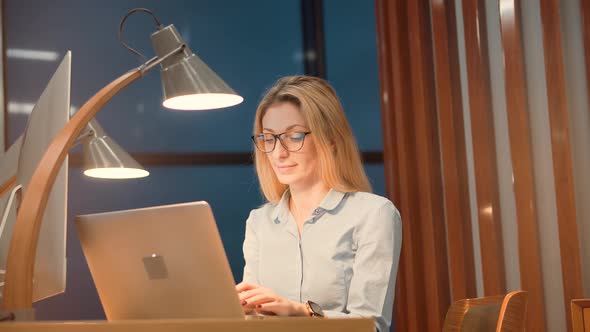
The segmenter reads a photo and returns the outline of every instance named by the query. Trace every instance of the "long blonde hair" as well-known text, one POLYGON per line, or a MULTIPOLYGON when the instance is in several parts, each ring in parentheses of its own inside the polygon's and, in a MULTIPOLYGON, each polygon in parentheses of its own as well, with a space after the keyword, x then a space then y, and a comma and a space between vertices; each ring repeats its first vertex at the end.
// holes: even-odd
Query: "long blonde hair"
MULTIPOLYGON (((287 102, 291 103, 299 109, 311 131, 316 146, 320 178, 329 187, 342 192, 373 192, 363 167, 359 151, 351 129, 345 115, 341 104, 333 88, 324 80, 316 77, 306 76, 288 76, 280 79, 268 91, 259 104, 256 113, 253 131, 254 135, 262 133, 262 120, 268 108, 275 104, 287 102)), ((254 148, 254 158, 257 173, 262 192, 269 202, 278 202, 288 186, 279 182, 265 153, 254 148)))

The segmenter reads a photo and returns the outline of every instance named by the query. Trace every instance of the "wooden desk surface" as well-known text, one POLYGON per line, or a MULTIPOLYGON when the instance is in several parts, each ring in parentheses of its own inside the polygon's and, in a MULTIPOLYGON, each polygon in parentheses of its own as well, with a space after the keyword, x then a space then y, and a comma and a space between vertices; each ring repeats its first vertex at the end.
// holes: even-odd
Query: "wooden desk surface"
POLYGON ((294 318, 270 318, 258 319, 254 318, 243 320, 237 319, 233 320, 205 319, 179 319, 157 320, 134 320, 109 322, 105 321, 53 321, 0 323, 0 331, 5 332, 24 332, 33 331, 56 332, 120 332, 135 331, 152 332, 167 331, 184 332, 205 331, 228 332, 264 332, 268 331, 293 332, 312 332, 316 331, 321 332, 339 331, 348 332, 374 332, 374 321, 368 318, 334 319, 321 319, 292 317, 294 318))

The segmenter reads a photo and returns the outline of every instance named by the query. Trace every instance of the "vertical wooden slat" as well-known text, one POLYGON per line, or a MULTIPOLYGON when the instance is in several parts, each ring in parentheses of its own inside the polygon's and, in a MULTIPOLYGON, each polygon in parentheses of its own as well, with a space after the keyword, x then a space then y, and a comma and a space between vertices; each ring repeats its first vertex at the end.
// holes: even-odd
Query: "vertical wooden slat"
MULTIPOLYGON (((577 222, 576 215, 574 183, 566 93, 560 25, 558 0, 540 0, 543 36, 549 119, 550 125, 554 176, 561 259, 565 306, 568 319, 570 315, 570 300, 583 297, 583 293, 577 222)), ((571 321, 567 319, 568 330, 571 330, 571 321)))
POLYGON ((425 317, 428 331, 436 331, 441 330, 450 301, 448 275, 448 266, 446 254, 446 237, 445 233, 442 182, 436 103, 436 97, 434 85, 435 78, 433 65, 432 42, 429 5, 429 0, 408 1, 407 11, 409 35, 413 39, 409 46, 411 77, 406 84, 411 84, 412 94, 412 111, 414 118, 414 139, 416 143, 416 166, 415 171, 419 192, 420 207, 419 212, 421 230, 424 271, 424 282, 425 292, 428 296, 428 313, 425 317))
POLYGON ((586 77, 587 87, 587 95, 590 100, 590 1, 586 0, 580 0, 581 7, 582 29, 585 52, 586 77))
POLYGON ((377 0, 379 53, 381 69, 380 77, 382 94, 384 143, 386 154, 385 167, 390 177, 396 176, 395 181, 388 181, 388 192, 395 192, 393 199, 401 210, 403 225, 403 241, 400 271, 402 284, 398 283, 396 306, 396 330, 419 331, 440 330, 450 301, 446 249, 440 156, 434 86, 434 73, 431 40, 429 0, 410 2, 403 0, 389 1, 377 0), (425 316, 420 314, 427 306, 429 315, 425 316), (390 144, 396 147, 387 148, 390 144))
MULTIPOLYGON (((381 109, 386 110, 393 110, 393 60, 391 40, 391 34, 397 31, 391 26, 396 22, 387 18, 394 16, 394 7, 386 0, 376 0, 376 21, 377 25, 379 72, 381 109)), ((403 198, 400 186, 396 186, 396 181, 400 181, 401 177, 399 168, 398 151, 393 143, 396 139, 395 122, 394 112, 383 110, 382 115, 384 145, 383 150, 383 157, 386 164, 384 168, 387 196, 394 201, 396 206, 403 211, 407 210, 402 205, 403 198)), ((395 290, 395 299, 393 315, 393 324, 396 331, 408 331, 408 296, 405 278, 405 269, 407 257, 405 248, 402 248, 395 290)), ((407 232, 405 224, 403 230, 403 243, 408 239, 407 232)), ((404 212, 403 223, 408 217, 404 212)))
POLYGON ((528 331, 546 331, 544 303, 544 294, 537 220, 537 215, 533 174, 532 149, 530 140, 531 134, 529 126, 528 105, 520 16, 520 3, 516 0, 500 0, 499 4, 501 36, 504 55, 506 106, 510 143, 518 232, 518 240, 521 288, 529 292, 526 325, 528 331))
POLYGON ((459 72, 455 6, 454 1, 431 0, 433 41, 435 50, 437 104, 439 117, 440 133, 444 177, 445 215, 447 226, 447 233, 452 296, 454 300, 476 297, 476 289, 470 208, 467 178, 467 164, 461 91, 459 72))
POLYGON ((415 148, 409 132, 412 127, 410 90, 404 81, 410 76, 407 51, 409 44, 407 33, 406 2, 402 0, 377 0, 377 16, 379 24, 378 32, 379 64, 390 63, 391 67, 387 72, 380 68, 381 93, 384 103, 382 108, 384 141, 384 167, 389 175, 397 178, 387 182, 388 192, 394 192, 393 200, 401 212, 403 227, 403 241, 399 266, 397 289, 395 309, 395 329, 402 331, 426 331, 425 321, 419 316, 426 304, 422 278, 423 274, 421 262, 418 215, 417 189, 416 178, 413 174, 413 165, 415 165, 415 148), (382 85, 388 81, 391 85, 382 85))
MULTIPOLYGON (((393 88, 392 55, 392 48, 389 42, 391 39, 391 27, 392 21, 383 16, 390 11, 391 7, 389 1, 376 0, 376 19, 378 39, 379 45, 378 50, 380 93, 380 101, 382 109, 389 109, 393 107, 392 98, 394 92, 393 88)), ((398 164, 396 144, 391 144, 395 139, 395 119, 392 112, 381 112, 383 127, 383 140, 389 144, 384 144, 383 151, 384 159, 391 160, 398 164)), ((387 197, 394 198, 397 203, 402 199, 399 191, 399 187, 394 184, 399 175, 398 167, 384 167, 387 197)))
POLYGON ((462 0, 468 80, 474 163, 481 252, 484 289, 485 295, 494 295, 506 293, 505 272, 501 226, 495 140, 493 121, 489 66, 485 5, 483 0, 462 0))
POLYGON ((385 156, 385 168, 397 168, 398 172, 388 171, 390 175, 399 177, 387 184, 395 187, 388 192, 399 193, 399 197, 393 199, 400 208, 404 225, 402 255, 400 262, 401 283, 397 289, 403 292, 396 302, 396 329, 415 331, 440 330, 449 302, 449 292, 445 237, 443 200, 434 87, 434 74, 430 32, 429 9, 427 0, 412 2, 401 0, 387 2, 378 0, 377 4, 379 52, 381 68, 381 89, 382 93, 385 147, 389 144, 396 145, 385 156))

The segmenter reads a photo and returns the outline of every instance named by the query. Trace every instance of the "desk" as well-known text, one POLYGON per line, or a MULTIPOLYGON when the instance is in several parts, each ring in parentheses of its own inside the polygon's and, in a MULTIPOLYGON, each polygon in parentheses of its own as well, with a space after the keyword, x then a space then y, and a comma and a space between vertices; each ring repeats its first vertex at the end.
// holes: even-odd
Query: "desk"
POLYGON ((0 323, 0 331, 5 332, 26 332, 33 331, 56 332, 129 332, 137 331, 148 332, 172 331, 179 332, 211 331, 220 332, 273 332, 277 331, 284 332, 328 332, 332 331, 353 332, 374 332, 374 321, 369 318, 333 319, 321 319, 301 317, 287 317, 281 318, 249 319, 245 320, 235 319, 178 319, 156 320, 134 320, 109 322, 105 321, 56 321, 0 323))

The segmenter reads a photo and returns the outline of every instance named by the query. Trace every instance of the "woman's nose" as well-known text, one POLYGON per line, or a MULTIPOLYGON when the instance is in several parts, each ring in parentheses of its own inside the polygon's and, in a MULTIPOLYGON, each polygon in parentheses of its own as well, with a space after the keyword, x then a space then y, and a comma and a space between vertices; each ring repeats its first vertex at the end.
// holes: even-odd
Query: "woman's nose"
POLYGON ((279 158, 283 158, 287 156, 288 156, 289 152, 285 148, 282 143, 283 142, 277 141, 276 144, 274 151, 272 152, 274 157, 278 159, 279 158))

